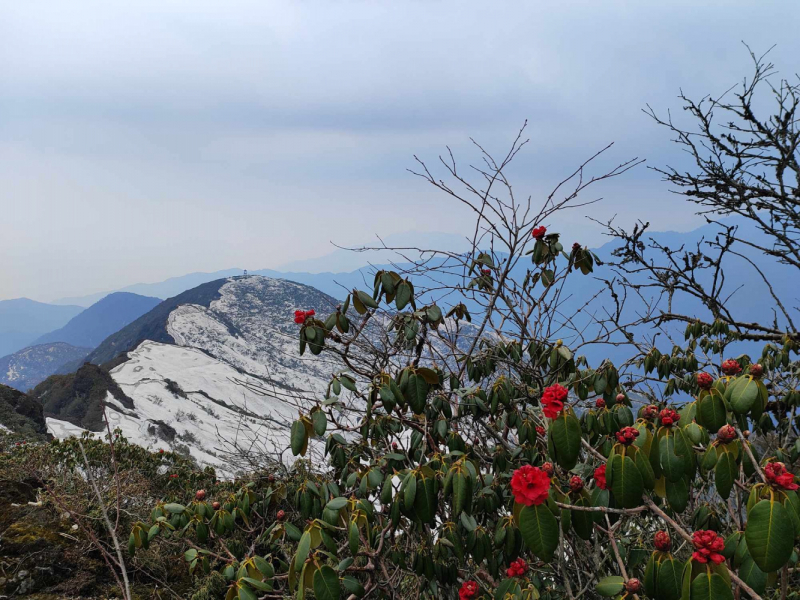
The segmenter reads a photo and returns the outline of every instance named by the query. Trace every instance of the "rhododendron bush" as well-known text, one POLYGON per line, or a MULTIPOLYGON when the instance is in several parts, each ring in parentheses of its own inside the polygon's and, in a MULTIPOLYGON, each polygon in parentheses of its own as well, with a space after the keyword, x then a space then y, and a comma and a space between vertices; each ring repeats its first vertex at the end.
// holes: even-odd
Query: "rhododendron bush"
MULTIPOLYGON (((717 302, 704 304, 711 317, 674 315, 659 307, 655 313, 626 316, 620 279, 600 274, 598 257, 557 224, 564 210, 582 205, 585 187, 622 174, 637 162, 628 161, 602 174, 589 174, 595 162, 588 160, 543 201, 518 197, 505 175, 509 163, 526 144, 521 134, 500 161, 484 153, 477 182, 468 179, 449 157, 441 161, 447 181, 422 164, 417 175, 468 207, 478 220, 470 229, 474 251, 463 254, 430 252, 410 269, 375 271, 371 289, 355 289, 325 316, 297 306, 298 356, 330 365, 331 377, 326 394, 303 396, 286 452, 254 476, 241 478, 236 491, 167 498, 131 533, 130 551, 160 543, 181 545, 187 568, 199 575, 219 571, 227 582, 227 598, 384 598, 511 599, 609 597, 685 600, 776 597, 796 592, 800 514, 797 477, 798 334, 765 314, 766 325, 754 325, 758 315, 741 322, 717 302), (610 295, 585 321, 563 312, 564 289, 577 284, 610 295), (585 351, 603 343, 627 349, 626 361, 588 360, 585 351)), ((647 285, 674 294, 690 290, 664 277, 647 285)), ((629 276, 635 256, 611 272, 629 276)))

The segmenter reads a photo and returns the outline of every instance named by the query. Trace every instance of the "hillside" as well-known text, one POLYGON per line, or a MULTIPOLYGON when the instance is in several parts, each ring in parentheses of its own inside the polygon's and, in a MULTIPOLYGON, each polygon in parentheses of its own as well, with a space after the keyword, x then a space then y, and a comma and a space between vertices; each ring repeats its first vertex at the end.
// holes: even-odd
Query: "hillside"
POLYGON ((45 343, 27 347, 12 354, 0 358, 0 383, 13 387, 21 391, 27 391, 57 371, 66 364, 80 363, 91 350, 90 348, 78 347, 62 342, 54 343, 45 343))
POLYGON ((0 356, 5 356, 30 345, 40 336, 63 326, 84 309, 80 306, 68 305, 55 305, 38 302, 25 298, 0 301, 0 356))
POLYGON ((98 364, 84 364, 76 373, 52 376, 32 390, 32 394, 43 402, 49 430, 58 437, 103 429, 102 414, 104 404, 112 427, 120 427, 130 440, 145 447, 177 449, 204 464, 212 464, 232 474, 223 456, 225 443, 233 441, 250 427, 271 443, 284 444, 296 405, 324 390, 332 369, 323 358, 300 357, 297 348, 297 326, 293 321, 293 310, 300 308, 326 312, 336 305, 336 300, 308 286, 288 281, 251 276, 225 279, 199 286, 164 302, 107 339, 86 358, 98 364))
POLYGON ((102 416, 104 404, 114 407, 119 406, 129 409, 133 408, 133 403, 122 391, 106 369, 93 364, 84 364, 74 373, 66 375, 53 375, 31 390, 30 395, 39 400, 43 407, 45 417, 58 419, 84 429, 97 432, 104 430, 104 422, 102 416), (116 401, 115 405, 110 403, 116 401))
POLYGON ((219 297, 219 289, 226 280, 222 279, 200 285, 166 300, 118 331, 110 335, 87 357, 87 361, 97 364, 101 364, 111 360, 120 354, 133 349, 143 340, 150 340, 165 343, 174 343, 174 339, 167 331, 166 324, 170 313, 176 308, 184 304, 195 304, 201 306, 208 306, 211 302, 219 297))
POLYGON ((108 295, 74 317, 63 327, 50 332, 38 338, 34 344, 40 344, 56 342, 64 342, 78 347, 95 348, 110 335, 116 332, 152 309, 161 302, 161 299, 124 292, 116 292, 108 295))
POLYGON ((47 431, 42 405, 31 397, 19 391, 4 385, 0 385, 0 432, 9 433, 18 433, 29 439, 45 438, 47 431))

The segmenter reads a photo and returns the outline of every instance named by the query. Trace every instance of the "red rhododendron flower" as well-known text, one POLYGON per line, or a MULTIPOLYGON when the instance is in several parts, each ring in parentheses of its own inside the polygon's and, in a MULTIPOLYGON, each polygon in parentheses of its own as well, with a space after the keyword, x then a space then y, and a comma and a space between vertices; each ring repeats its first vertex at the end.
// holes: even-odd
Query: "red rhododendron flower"
POLYGON ((541 240, 545 235, 547 230, 545 226, 541 226, 534 228, 532 231, 532 237, 538 240, 541 240))
POLYGON ((522 577, 526 572, 528 567, 526 562, 522 558, 518 558, 518 559, 512 562, 506 572, 508 577, 522 577))
POLYGON ((543 393, 541 403, 542 403, 544 415, 549 418, 554 419, 560 414, 564 407, 564 402, 568 396, 568 390, 559 384, 555 384, 546 388, 543 393))
POLYGON ((459 600, 469 600, 473 598, 478 594, 479 590, 478 584, 474 581, 465 581, 462 585, 459 591, 459 600))
POLYGON ((549 490, 551 483, 550 478, 542 468, 534 467, 530 465, 526 465, 514 471, 511 481, 511 489, 516 501, 521 504, 528 506, 542 504, 547 499, 549 490))
POLYGON ((722 443, 729 443, 734 440, 737 436, 736 431, 734 427, 730 425, 723 425, 719 430, 717 434, 718 440, 722 443))
POLYGON ((619 393, 616 397, 616 403, 620 404, 624 403, 625 399, 625 395, 623 393, 619 393))
POLYGON ((599 409, 605 408, 606 404, 603 398, 597 398, 595 401, 595 407, 599 409))
POLYGON ((573 476, 570 480, 569 484, 571 491, 575 492, 579 492, 584 488, 584 483, 582 479, 578 476, 573 476))
POLYGON ((751 365, 749 369, 749 372, 752 377, 757 378, 761 377, 763 374, 763 368, 761 364, 756 363, 751 365))
POLYGON ((791 472, 787 471, 784 464, 780 462, 771 462, 764 466, 764 473, 767 480, 770 484, 776 487, 788 490, 797 490, 799 486, 794 481, 794 476, 791 472))
POLYGON ((549 462, 544 462, 541 467, 547 475, 552 478, 554 474, 554 469, 553 464, 549 462))
POLYGON ((537 426, 535 429, 538 436, 541 437, 545 437, 546 433, 546 432, 545 428, 541 426, 537 426))
POLYGON ((594 470, 593 477, 598 487, 603 490, 607 489, 606 474, 606 465, 604 464, 594 470))
POLYGON ((639 435, 639 431, 632 427, 625 427, 615 434, 618 442, 625 445, 630 445, 639 435))
POLYGON ((576 242, 575 242, 572 247, 572 251, 575 252, 581 249, 582 247, 580 243, 576 242))
POLYGON ((722 363, 721 368, 724 374, 728 376, 734 376, 740 373, 742 369, 740 365, 736 360, 732 359, 727 359, 722 363))
POLYGON ((692 559, 704 564, 710 561, 717 565, 722 563, 725 559, 721 553, 724 549, 725 545, 724 539, 715 532, 710 530, 701 530, 693 533, 692 537, 692 541, 696 551, 692 555, 692 559))
POLYGON ((670 427, 675 424, 677 424, 680 419, 680 415, 674 410, 669 408, 665 408, 660 412, 659 416, 660 424, 666 427, 670 427))
POLYGON ((297 324, 304 324, 307 318, 311 317, 315 315, 315 311, 312 309, 307 311, 299 310, 294 311, 294 322, 297 324))
POLYGON ((668 532, 663 530, 655 532, 654 539, 654 544, 656 549, 663 552, 668 552, 671 547, 671 539, 668 532))
POLYGON ((713 382, 713 377, 709 374, 705 372, 701 372, 696 374, 696 379, 698 386, 702 389, 708 389, 712 386, 713 382))

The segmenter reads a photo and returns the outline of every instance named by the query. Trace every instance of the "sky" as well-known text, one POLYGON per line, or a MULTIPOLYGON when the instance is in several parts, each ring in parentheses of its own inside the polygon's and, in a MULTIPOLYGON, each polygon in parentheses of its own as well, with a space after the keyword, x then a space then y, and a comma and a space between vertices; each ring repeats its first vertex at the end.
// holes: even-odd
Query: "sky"
MULTIPOLYGON (((658 167, 685 161, 667 133, 641 111, 648 104, 681 117, 679 90, 694 98, 724 92, 751 72, 743 39, 758 53, 776 45, 769 56, 784 77, 800 71, 800 2, 653 2, 291 1, 33 1, 0 0, 0 299, 28 297, 42 301, 109 290, 198 271, 270 268, 331 253, 331 243, 356 246, 387 235, 413 231, 464 234, 473 226, 470 213, 408 171, 417 156, 434 166, 448 145, 462 166, 479 161, 470 136, 493 153, 503 153, 527 118, 529 143, 510 170, 516 192, 538 202, 579 163, 613 141, 596 172, 637 156, 658 167)), ((588 193, 604 200, 588 209, 561 213, 547 225, 591 246, 604 243, 603 231, 586 216, 630 225, 637 219, 652 221, 654 230, 692 230, 700 224, 691 206, 678 199, 654 171, 642 166, 588 193)))

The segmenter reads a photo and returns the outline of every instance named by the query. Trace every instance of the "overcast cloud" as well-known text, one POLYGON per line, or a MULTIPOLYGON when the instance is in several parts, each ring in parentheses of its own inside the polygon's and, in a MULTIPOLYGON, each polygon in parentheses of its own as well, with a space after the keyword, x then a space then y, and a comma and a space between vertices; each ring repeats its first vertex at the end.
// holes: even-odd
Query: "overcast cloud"
MULTIPOLYGON (((351 244, 406 230, 462 232, 471 217, 407 172, 415 155, 432 162, 448 144, 465 163, 475 158, 469 135, 500 153, 526 118, 531 143, 514 168, 515 189, 541 197, 574 165, 611 141, 610 165, 638 155, 653 165, 679 162, 679 150, 640 110, 648 102, 658 109, 678 109, 678 88, 693 96, 722 92, 750 72, 742 39, 759 52, 777 44, 770 57, 785 76, 800 70, 800 2, 311 2, 17 1, 0 1, 0 299, 26 296, 41 300, 96 292, 201 270, 272 267, 330 252, 330 241, 351 244)), ((692 230, 698 223, 689 206, 680 204, 652 172, 643 167, 594 191, 605 199, 591 210, 594 217, 647 218, 663 229, 692 230)), ((551 224, 575 239, 599 246, 603 241, 599 230, 578 210, 551 224)))

